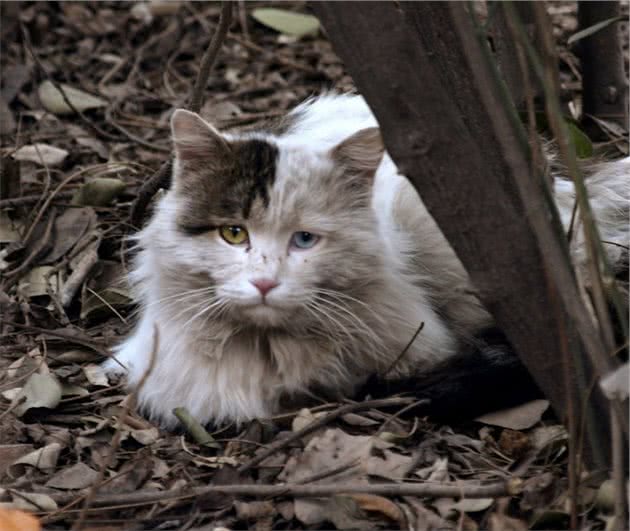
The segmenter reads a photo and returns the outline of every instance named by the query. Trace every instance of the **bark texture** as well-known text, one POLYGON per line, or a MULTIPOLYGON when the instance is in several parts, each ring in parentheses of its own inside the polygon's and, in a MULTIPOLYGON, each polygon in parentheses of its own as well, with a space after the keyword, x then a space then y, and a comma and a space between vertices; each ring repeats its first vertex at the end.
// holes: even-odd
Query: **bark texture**
MULTIPOLYGON (((628 82, 624 69, 619 24, 615 23, 579 41, 578 52, 581 60, 583 84, 583 106, 584 126, 590 134, 596 134, 599 130, 594 127, 589 115, 602 119, 613 121, 628 129, 628 82)), ((620 1, 588 1, 580 0, 578 4, 578 21, 580 30, 586 29, 600 22, 620 15, 620 1)))

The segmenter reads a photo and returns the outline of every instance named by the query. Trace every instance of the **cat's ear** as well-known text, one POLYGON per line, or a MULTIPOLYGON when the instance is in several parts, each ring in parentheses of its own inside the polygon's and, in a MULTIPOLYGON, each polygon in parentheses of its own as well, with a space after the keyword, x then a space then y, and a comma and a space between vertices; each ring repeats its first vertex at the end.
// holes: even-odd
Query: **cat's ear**
POLYGON ((342 165, 351 172, 357 174, 365 174, 372 178, 381 161, 384 153, 384 146, 380 131, 376 126, 358 131, 333 148, 332 153, 332 157, 334 161, 342 165))
POLYGON ((171 135, 177 158, 183 162, 201 159, 218 159, 230 153, 230 148, 227 142, 217 130, 195 113, 182 109, 176 109, 171 118, 171 135))

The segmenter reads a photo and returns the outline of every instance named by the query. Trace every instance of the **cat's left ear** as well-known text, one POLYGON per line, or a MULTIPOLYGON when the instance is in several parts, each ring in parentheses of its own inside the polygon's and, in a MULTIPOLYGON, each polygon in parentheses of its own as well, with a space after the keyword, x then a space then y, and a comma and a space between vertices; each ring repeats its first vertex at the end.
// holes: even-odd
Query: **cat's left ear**
POLYGON ((349 137, 333 148, 331 154, 334 161, 342 165, 351 172, 357 174, 363 174, 372 178, 382 159, 384 152, 384 144, 378 127, 371 127, 359 131, 349 137))
POLYGON ((179 160, 184 161, 202 158, 203 159, 217 160, 230 153, 230 148, 227 142, 215 128, 204 120, 198 114, 182 109, 176 109, 171 118, 171 135, 176 154, 179 160))

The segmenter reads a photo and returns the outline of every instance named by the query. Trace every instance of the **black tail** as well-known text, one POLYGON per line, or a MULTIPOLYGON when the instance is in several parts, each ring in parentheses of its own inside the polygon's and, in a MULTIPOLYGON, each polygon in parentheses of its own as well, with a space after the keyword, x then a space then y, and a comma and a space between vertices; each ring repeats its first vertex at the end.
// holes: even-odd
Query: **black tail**
POLYGON ((363 389, 363 393, 378 397, 401 393, 410 393, 419 398, 428 398, 431 402, 420 407, 415 413, 426 414, 432 419, 441 422, 452 422, 472 419, 484 413, 514 406, 543 396, 526 369, 503 334, 493 329, 483 333, 470 345, 464 348, 462 352, 418 376, 401 380, 385 380, 377 378, 371 378, 363 389))

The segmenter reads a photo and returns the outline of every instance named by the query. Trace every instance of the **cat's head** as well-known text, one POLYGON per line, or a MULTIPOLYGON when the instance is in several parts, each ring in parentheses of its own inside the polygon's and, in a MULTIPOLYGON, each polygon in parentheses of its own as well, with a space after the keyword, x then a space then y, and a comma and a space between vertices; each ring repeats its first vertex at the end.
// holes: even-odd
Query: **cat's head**
POLYGON ((379 256, 382 251, 377 235, 376 219, 371 206, 373 180, 384 150, 378 128, 364 129, 345 139, 332 149, 320 150, 294 142, 289 146, 279 138, 253 133, 249 136, 232 136, 220 133, 194 113, 178 109, 171 120, 175 159, 170 213, 178 237, 169 236, 172 255, 167 258, 176 268, 181 281, 190 276, 192 288, 206 281, 213 287, 210 304, 214 304, 217 316, 263 327, 284 327, 291 323, 308 328, 324 312, 342 323, 348 321, 347 308, 372 281, 381 265, 379 256))

